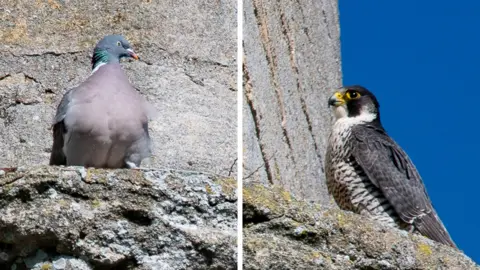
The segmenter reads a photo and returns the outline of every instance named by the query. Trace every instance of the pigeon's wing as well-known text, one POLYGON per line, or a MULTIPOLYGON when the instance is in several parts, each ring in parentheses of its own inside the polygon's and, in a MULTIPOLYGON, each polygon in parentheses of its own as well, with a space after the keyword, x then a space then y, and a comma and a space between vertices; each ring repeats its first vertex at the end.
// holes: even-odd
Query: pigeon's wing
POLYGON ((372 183, 379 188, 385 197, 393 207, 401 219, 406 223, 413 224, 420 233, 436 241, 455 247, 455 245, 449 235, 436 213, 426 192, 425 187, 421 178, 413 163, 407 155, 386 133, 383 129, 370 125, 358 125, 352 129, 352 140, 353 158, 364 171, 372 183))
POLYGON ((72 88, 65 93, 59 105, 58 105, 56 114, 54 118, 53 125, 53 143, 51 155, 49 165, 66 165, 66 157, 63 151, 64 141, 64 137, 67 131, 64 121, 68 108, 72 98, 72 94, 75 89, 76 88, 72 88))

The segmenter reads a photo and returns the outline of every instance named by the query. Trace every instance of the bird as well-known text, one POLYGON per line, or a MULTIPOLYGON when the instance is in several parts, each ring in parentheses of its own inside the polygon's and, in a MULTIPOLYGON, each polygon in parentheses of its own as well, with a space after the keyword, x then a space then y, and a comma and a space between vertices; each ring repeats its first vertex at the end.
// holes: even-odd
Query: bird
POLYGON ((131 85, 120 63, 120 59, 125 58, 140 59, 129 43, 122 35, 107 35, 98 42, 93 51, 92 62, 92 71, 88 78, 77 86, 66 91, 57 108, 53 123, 53 143, 49 165, 79 166, 101 168, 139 168, 142 160, 151 154, 151 139, 149 135, 148 126, 149 115, 148 104, 141 94, 131 85))
POLYGON ((406 153, 387 133, 380 120, 379 102, 373 93, 361 85, 341 86, 328 100, 328 106, 332 108, 335 116, 335 120, 328 139, 325 162, 325 176, 328 191, 341 209, 353 212, 370 218, 385 225, 420 234, 437 242, 456 248, 456 246, 434 208, 428 195, 422 179, 414 164, 406 153))

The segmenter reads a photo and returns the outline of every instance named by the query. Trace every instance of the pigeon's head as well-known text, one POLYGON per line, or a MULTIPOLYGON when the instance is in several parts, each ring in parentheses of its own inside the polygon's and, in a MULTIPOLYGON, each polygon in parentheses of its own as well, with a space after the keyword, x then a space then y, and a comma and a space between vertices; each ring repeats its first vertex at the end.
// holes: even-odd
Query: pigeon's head
POLYGON ((379 121, 379 108, 380 106, 375 96, 367 89, 358 85, 353 85, 340 88, 329 98, 328 105, 333 107, 334 112, 337 119, 346 117, 351 118, 356 118, 365 122, 370 122, 374 120, 379 121))
POLYGON ((92 68, 94 69, 101 64, 113 63, 118 63, 121 58, 132 58, 138 60, 139 58, 132 48, 128 41, 121 35, 107 35, 102 39, 98 42, 94 50, 92 61, 92 68))

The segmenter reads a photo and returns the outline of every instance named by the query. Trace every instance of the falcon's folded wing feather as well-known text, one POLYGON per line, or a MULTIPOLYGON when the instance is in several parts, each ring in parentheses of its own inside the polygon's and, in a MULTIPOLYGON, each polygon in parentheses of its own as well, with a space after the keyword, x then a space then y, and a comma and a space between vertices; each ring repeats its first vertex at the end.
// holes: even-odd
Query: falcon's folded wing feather
POLYGON ((418 172, 408 156, 386 133, 383 129, 370 125, 357 125, 352 130, 353 139, 352 142, 354 160, 360 165, 372 183, 381 190, 383 194, 393 207, 401 219, 406 223, 413 224, 419 232, 439 242, 455 247, 455 245, 449 235, 436 213, 427 194, 420 176, 418 172))

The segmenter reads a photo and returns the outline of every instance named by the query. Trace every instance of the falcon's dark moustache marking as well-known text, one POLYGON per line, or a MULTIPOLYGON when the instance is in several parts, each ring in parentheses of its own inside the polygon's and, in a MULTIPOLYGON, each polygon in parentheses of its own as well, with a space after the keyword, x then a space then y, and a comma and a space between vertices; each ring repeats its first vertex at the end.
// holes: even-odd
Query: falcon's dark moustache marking
POLYGON ((383 129, 380 119, 380 105, 377 99, 370 91, 363 87, 355 85, 356 86, 348 86, 343 88, 346 89, 346 92, 356 92, 359 94, 359 98, 349 99, 346 100, 346 104, 348 115, 348 117, 352 117, 359 116, 364 110, 368 110, 372 113, 376 115, 375 119, 368 124, 370 124, 376 127, 383 129))

